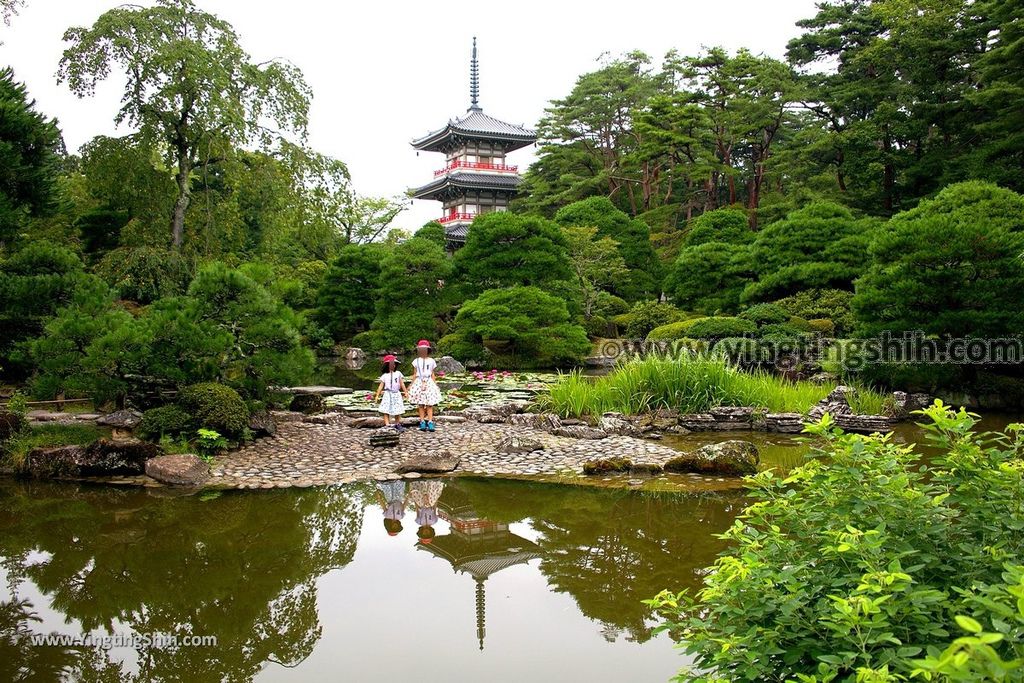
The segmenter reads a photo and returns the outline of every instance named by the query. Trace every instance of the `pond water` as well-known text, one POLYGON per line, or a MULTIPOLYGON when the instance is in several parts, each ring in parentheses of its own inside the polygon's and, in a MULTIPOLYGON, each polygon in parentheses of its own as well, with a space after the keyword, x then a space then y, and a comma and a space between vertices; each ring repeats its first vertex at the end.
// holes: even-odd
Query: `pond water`
MULTIPOLYGON (((723 431, 695 432, 684 435, 665 435, 661 443, 683 451, 691 451, 705 445, 735 439, 749 441, 757 446, 763 468, 784 472, 803 464, 812 448, 810 439, 803 435, 770 433, 753 430, 723 431)), ((912 422, 903 422, 892 427, 894 443, 917 445, 915 449, 927 458, 934 451, 929 446, 925 431, 912 422)), ((999 414, 988 414, 981 418, 975 428, 979 432, 1003 431, 1009 423, 1022 421, 1021 415, 999 414)))
POLYGON ((699 569, 709 564, 722 546, 713 536, 726 528, 743 505, 734 494, 689 497, 494 480, 457 479, 426 486, 425 480, 410 483, 401 531, 390 536, 384 525, 386 494, 378 484, 175 497, 156 491, 0 481, 0 678, 120 680, 261 681, 363 680, 479 681, 577 681, 668 680, 685 662, 666 634, 653 635, 654 618, 640 601, 665 588, 695 587, 699 569), (154 636, 104 651, 77 647, 32 645, 31 635, 51 633, 123 638, 160 634, 216 636, 216 647, 165 647, 154 636), (436 499, 438 517, 430 544, 419 539, 415 506, 436 499))

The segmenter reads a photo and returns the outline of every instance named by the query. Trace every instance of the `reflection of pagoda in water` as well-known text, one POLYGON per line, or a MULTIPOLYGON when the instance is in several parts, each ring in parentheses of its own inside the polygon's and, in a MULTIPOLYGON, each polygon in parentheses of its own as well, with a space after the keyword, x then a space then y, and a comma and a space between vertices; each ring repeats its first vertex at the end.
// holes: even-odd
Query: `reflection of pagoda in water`
POLYGON ((477 636, 481 651, 486 633, 485 626, 485 582, 488 577, 501 570, 542 556, 540 547, 531 541, 510 532, 507 524, 480 518, 471 505, 456 488, 448 486, 438 504, 439 516, 450 523, 450 533, 442 536, 436 536, 430 544, 416 546, 450 562, 455 572, 471 574, 476 584, 476 606, 477 636))

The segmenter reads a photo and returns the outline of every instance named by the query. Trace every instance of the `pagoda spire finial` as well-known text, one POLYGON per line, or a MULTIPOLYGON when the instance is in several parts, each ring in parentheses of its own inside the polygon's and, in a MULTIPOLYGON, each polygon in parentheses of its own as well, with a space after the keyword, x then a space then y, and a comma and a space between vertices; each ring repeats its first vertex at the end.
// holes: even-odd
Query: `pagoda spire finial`
POLYGON ((479 102, 479 68, 477 54, 476 38, 474 35, 472 45, 472 54, 470 72, 470 90, 471 104, 468 111, 482 111, 479 102))

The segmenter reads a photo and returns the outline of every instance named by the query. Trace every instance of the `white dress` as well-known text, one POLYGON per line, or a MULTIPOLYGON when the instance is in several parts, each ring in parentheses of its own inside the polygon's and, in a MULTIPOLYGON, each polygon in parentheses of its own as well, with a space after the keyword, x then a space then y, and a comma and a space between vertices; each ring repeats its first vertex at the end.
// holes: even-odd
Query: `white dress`
POLYGON ((436 406, 441 400, 441 392, 432 376, 437 364, 433 358, 427 357, 418 357, 411 361, 416 372, 416 378, 409 389, 409 398, 414 405, 436 406))
POLYGON ((384 384, 384 388, 378 412, 392 416, 402 415, 405 411, 401 390, 401 383, 404 376, 399 370, 394 372, 382 374, 379 380, 384 384))

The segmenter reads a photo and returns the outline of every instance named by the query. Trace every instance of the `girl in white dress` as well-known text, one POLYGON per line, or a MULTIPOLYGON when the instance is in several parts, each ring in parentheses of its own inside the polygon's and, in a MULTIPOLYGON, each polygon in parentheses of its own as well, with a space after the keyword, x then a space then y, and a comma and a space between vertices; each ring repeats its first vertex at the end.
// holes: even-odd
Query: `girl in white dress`
POLYGON ((412 363, 414 370, 413 381, 408 395, 411 401, 417 405, 419 420, 419 430, 435 432, 434 413, 434 408, 441 400, 441 393, 436 381, 435 371, 437 364, 435 360, 428 355, 431 349, 430 341, 424 339, 417 343, 417 356, 412 363))
POLYGON ((402 431, 401 416, 405 411, 402 395, 408 398, 408 392, 404 380, 404 375, 395 368, 397 358, 393 355, 388 354, 383 359, 383 373, 380 377, 379 384, 376 392, 375 399, 380 401, 378 410, 384 417, 385 426, 390 426, 393 417, 395 430, 402 431))

